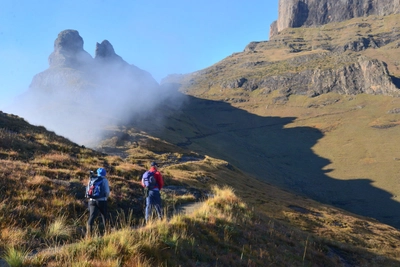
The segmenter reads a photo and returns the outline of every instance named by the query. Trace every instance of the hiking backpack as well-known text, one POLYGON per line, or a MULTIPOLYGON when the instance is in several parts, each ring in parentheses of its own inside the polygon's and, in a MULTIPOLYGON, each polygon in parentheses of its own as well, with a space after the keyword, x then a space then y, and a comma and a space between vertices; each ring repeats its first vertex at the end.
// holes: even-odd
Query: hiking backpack
POLYGON ((146 171, 143 175, 143 183, 146 189, 150 190, 154 189, 157 185, 157 182, 154 176, 155 172, 146 171))
POLYGON ((104 178, 100 176, 96 177, 94 177, 90 178, 89 184, 88 186, 87 197, 90 198, 94 199, 106 197, 104 186, 104 178))

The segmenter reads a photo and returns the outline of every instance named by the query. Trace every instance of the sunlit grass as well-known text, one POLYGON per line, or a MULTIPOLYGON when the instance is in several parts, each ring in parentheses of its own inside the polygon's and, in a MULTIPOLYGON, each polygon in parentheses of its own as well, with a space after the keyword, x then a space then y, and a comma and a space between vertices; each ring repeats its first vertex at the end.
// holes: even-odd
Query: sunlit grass
MULTIPOLYGON (((94 259, 101 259, 103 263, 121 261, 130 263, 138 260, 142 265, 137 266, 149 266, 146 264, 162 264, 165 260, 162 255, 161 251, 168 248, 175 250, 176 257, 188 249, 192 252, 196 243, 197 238, 193 236, 199 234, 193 231, 192 227, 198 223, 196 217, 191 218, 184 215, 178 215, 173 217, 169 222, 165 220, 152 220, 144 227, 132 229, 130 219, 122 216, 118 216, 118 229, 107 234, 102 239, 96 238, 89 239, 76 244, 69 248, 62 251, 56 258, 59 263, 68 264, 76 261, 85 254, 91 263, 96 262, 94 259)), ((222 220, 226 219, 225 211, 214 211, 214 204, 229 196, 230 203, 239 205, 240 199, 233 196, 235 194, 228 188, 219 190, 215 188, 216 196, 215 200, 210 199, 210 205, 203 205, 208 209, 208 213, 222 220)), ((225 242, 231 242, 231 235, 229 227, 223 227, 220 231, 218 227, 216 229, 221 232, 224 237, 225 242)), ((211 219, 208 223, 214 224, 219 220, 211 219)), ((205 257, 212 257, 210 255, 205 257)))
POLYGON ((115 259, 121 254, 120 247, 117 242, 108 242, 108 244, 103 247, 99 253, 100 259, 104 260, 115 259))

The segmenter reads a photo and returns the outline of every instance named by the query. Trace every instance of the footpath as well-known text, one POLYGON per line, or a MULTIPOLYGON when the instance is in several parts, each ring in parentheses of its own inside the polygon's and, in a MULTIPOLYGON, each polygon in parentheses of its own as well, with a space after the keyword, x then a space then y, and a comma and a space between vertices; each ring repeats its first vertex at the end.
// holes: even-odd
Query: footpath
POLYGON ((198 209, 202 206, 204 202, 192 202, 190 203, 186 203, 179 206, 175 209, 175 214, 190 214, 194 212, 194 211, 198 209))

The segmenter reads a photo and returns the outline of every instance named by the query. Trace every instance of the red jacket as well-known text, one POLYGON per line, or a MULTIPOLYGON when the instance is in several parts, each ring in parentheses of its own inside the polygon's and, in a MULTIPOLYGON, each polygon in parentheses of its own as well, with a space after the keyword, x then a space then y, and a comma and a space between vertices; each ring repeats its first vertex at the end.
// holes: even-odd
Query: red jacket
MULTIPOLYGON (((149 169, 150 172, 155 172, 154 176, 157 182, 157 184, 156 189, 157 187, 160 191, 164 185, 164 183, 163 178, 160 172, 159 172, 154 166, 149 169)), ((143 180, 142 178, 142 182, 141 182, 143 187, 145 187, 144 182, 143 184, 143 180)))

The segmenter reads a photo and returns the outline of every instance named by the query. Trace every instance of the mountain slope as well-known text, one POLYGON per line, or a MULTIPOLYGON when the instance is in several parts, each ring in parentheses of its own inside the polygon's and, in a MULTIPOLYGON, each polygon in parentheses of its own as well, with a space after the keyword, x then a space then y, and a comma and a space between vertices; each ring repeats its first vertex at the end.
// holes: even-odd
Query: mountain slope
POLYGON ((399 14, 385 17, 370 16, 314 28, 287 29, 270 41, 249 44, 244 52, 234 54, 208 68, 191 74, 168 77, 162 82, 163 86, 174 86, 185 94, 193 96, 180 114, 172 117, 168 124, 171 128, 162 131, 154 129, 153 134, 175 143, 228 161, 262 180, 323 202, 360 214, 372 217, 396 227, 400 227, 400 218, 394 211, 399 208, 398 196, 400 191, 397 181, 399 172, 397 145, 400 141, 398 136, 399 113, 398 82, 400 61, 398 28, 399 14))
POLYGON ((253 178, 225 161, 191 152, 150 136, 141 131, 126 132, 125 128, 114 128, 114 136, 119 136, 118 140, 105 140, 101 149, 112 149, 108 145, 115 144, 112 152, 122 154, 123 158, 93 151, 75 144, 40 127, 32 126, 16 116, 1 113, 0 120, 3 130, 0 136, 1 168, 0 176, 2 183, 0 190, 1 216, 0 255, 9 260, 11 248, 20 251, 34 251, 30 257, 22 256, 21 261, 30 266, 47 266, 68 265, 78 261, 93 266, 108 266, 114 262, 128 266, 139 258, 144 266, 161 265, 167 262, 188 265, 218 263, 239 266, 256 266, 266 262, 285 266, 306 264, 327 266, 352 265, 375 266, 395 266, 399 264, 397 243, 400 239, 400 231, 376 221, 349 213, 282 190, 253 178), (170 209, 186 199, 195 199, 191 194, 212 191, 214 195, 202 209, 189 216, 174 217, 170 221, 141 228, 142 209, 140 187, 138 178, 151 160, 157 160, 161 165, 167 187, 162 191, 165 208, 170 209), (110 211, 114 228, 102 238, 83 239, 87 216, 83 194, 88 170, 99 166, 106 167, 111 186, 110 211), (183 197, 167 189, 173 186, 190 189, 183 197), (150 242, 160 257, 154 258, 154 251, 147 250, 149 235, 160 237, 150 242), (214 186, 228 186, 233 189, 215 189, 214 186), (28 153, 30 146, 35 146, 35 153, 28 153), (196 245, 196 254, 189 249, 196 245), (48 246, 60 249, 49 250, 48 246))

